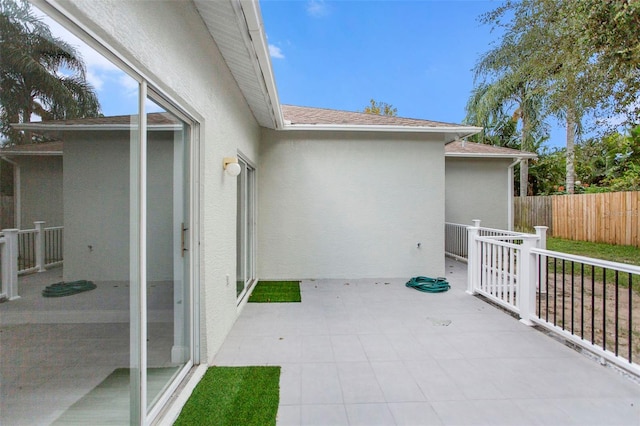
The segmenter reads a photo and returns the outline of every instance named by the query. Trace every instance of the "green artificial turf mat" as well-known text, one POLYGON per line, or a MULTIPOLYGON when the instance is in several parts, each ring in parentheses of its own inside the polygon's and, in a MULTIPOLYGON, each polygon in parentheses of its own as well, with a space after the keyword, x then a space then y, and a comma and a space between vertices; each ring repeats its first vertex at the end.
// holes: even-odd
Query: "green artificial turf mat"
POLYGON ((179 416, 174 425, 212 425, 221 426, 228 425, 259 426, 276 424, 276 418, 279 402, 279 382, 280 366, 256 367, 210 367, 194 390, 179 416))
POLYGON ((252 293, 248 301, 258 303, 276 303, 297 302, 301 302, 300 289, 300 281, 259 281, 252 293))

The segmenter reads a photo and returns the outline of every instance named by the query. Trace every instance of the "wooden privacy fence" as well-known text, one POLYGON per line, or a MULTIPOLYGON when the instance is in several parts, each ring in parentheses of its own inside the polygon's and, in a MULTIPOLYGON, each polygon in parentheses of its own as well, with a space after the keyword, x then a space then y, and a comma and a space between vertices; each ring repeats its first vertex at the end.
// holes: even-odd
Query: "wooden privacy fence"
POLYGON ((525 197, 515 197, 514 202, 514 228, 520 230, 529 230, 538 225, 549 226, 548 234, 555 237, 586 241, 599 242, 640 247, 640 192, 635 192, 623 192, 525 197))

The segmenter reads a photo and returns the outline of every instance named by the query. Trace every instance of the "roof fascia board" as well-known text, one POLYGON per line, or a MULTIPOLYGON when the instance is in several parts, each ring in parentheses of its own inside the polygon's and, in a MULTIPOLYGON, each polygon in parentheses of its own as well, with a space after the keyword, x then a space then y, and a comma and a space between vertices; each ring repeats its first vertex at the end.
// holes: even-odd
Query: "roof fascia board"
POLYGON ((529 153, 508 154, 488 153, 462 153, 454 152, 452 153, 445 153, 445 157, 471 158, 500 158, 513 159, 534 158, 538 158, 537 154, 529 153))
POLYGON ((0 156, 4 157, 31 156, 63 156, 63 152, 59 151, 27 151, 23 152, 11 151, 5 152, 0 152, 0 156))
POLYGON ((293 124, 285 125, 281 130, 293 131, 300 130, 323 131, 355 131, 378 132, 396 132, 419 133, 437 133, 473 135, 481 131, 483 128, 468 126, 456 127, 434 126, 407 126, 385 125, 352 125, 348 124, 342 125, 335 124, 329 125, 321 124, 317 125, 309 124, 293 124))
MULTIPOLYGON (((130 130, 134 128, 134 126, 126 124, 77 124, 73 125, 57 124, 20 123, 10 125, 17 130, 30 130, 65 131, 82 131, 86 130, 99 131, 119 131, 130 130)), ((181 130, 182 126, 175 124, 168 125, 151 125, 147 126, 148 131, 172 131, 181 130)))
POLYGON ((282 128, 284 124, 284 119, 281 111, 279 99, 266 38, 259 5, 257 0, 233 0, 232 4, 241 24, 248 31, 248 37, 243 37, 251 55, 250 56, 256 72, 262 79, 265 98, 270 103, 270 111, 274 122, 275 128, 282 128))

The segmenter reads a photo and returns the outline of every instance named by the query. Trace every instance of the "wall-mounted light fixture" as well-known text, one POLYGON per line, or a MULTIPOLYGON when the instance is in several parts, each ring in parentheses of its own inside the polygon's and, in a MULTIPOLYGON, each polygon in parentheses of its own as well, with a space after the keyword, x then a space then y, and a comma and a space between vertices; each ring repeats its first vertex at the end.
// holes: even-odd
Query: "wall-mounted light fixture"
POLYGON ((223 167, 224 169, 230 176, 235 177, 239 175, 241 171, 241 167, 238 162, 238 158, 234 157, 225 157, 223 160, 223 167))

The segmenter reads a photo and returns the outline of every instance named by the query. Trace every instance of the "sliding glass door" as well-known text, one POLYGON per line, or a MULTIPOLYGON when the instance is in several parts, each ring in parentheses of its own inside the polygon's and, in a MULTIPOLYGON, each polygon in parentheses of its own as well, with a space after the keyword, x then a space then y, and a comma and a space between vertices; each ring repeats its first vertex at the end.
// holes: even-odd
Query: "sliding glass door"
POLYGON ((239 156, 239 163, 241 167, 241 172, 237 179, 237 280, 236 285, 238 300, 242 299, 251 285, 253 285, 256 277, 255 270, 255 239, 256 229, 255 222, 256 216, 255 169, 248 161, 239 156))
MULTIPOLYGON (((31 28, 41 28, 39 37, 47 37, 46 26, 56 37, 41 45, 52 50, 37 54, 59 58, 62 52, 88 58, 77 78, 92 77, 79 86, 87 91, 81 99, 96 100, 61 111, 52 107, 40 117, 17 114, 10 130, 0 130, 14 154, 2 155, 20 170, 20 180, 6 181, 7 174, 0 174, 0 188, 13 188, 24 241, 31 242, 43 237, 46 248, 54 245, 59 256, 36 273, 22 272, 18 278, 18 297, 0 304, 0 425, 47 424, 150 424, 194 362, 194 297, 190 260, 193 255, 191 216, 191 162, 196 122, 113 55, 106 57, 53 21, 51 17, 26 3, 17 2, 15 8, 0 8, 7 25, 18 34, 31 28)), ((28 67, 16 70, 16 84, 38 84, 38 76, 28 67)), ((66 75, 73 71, 63 67, 52 71, 52 77, 66 75)), ((0 244, 18 231, 9 230, 0 237, 0 244)), ((27 47, 13 51, 17 58, 27 47)))

